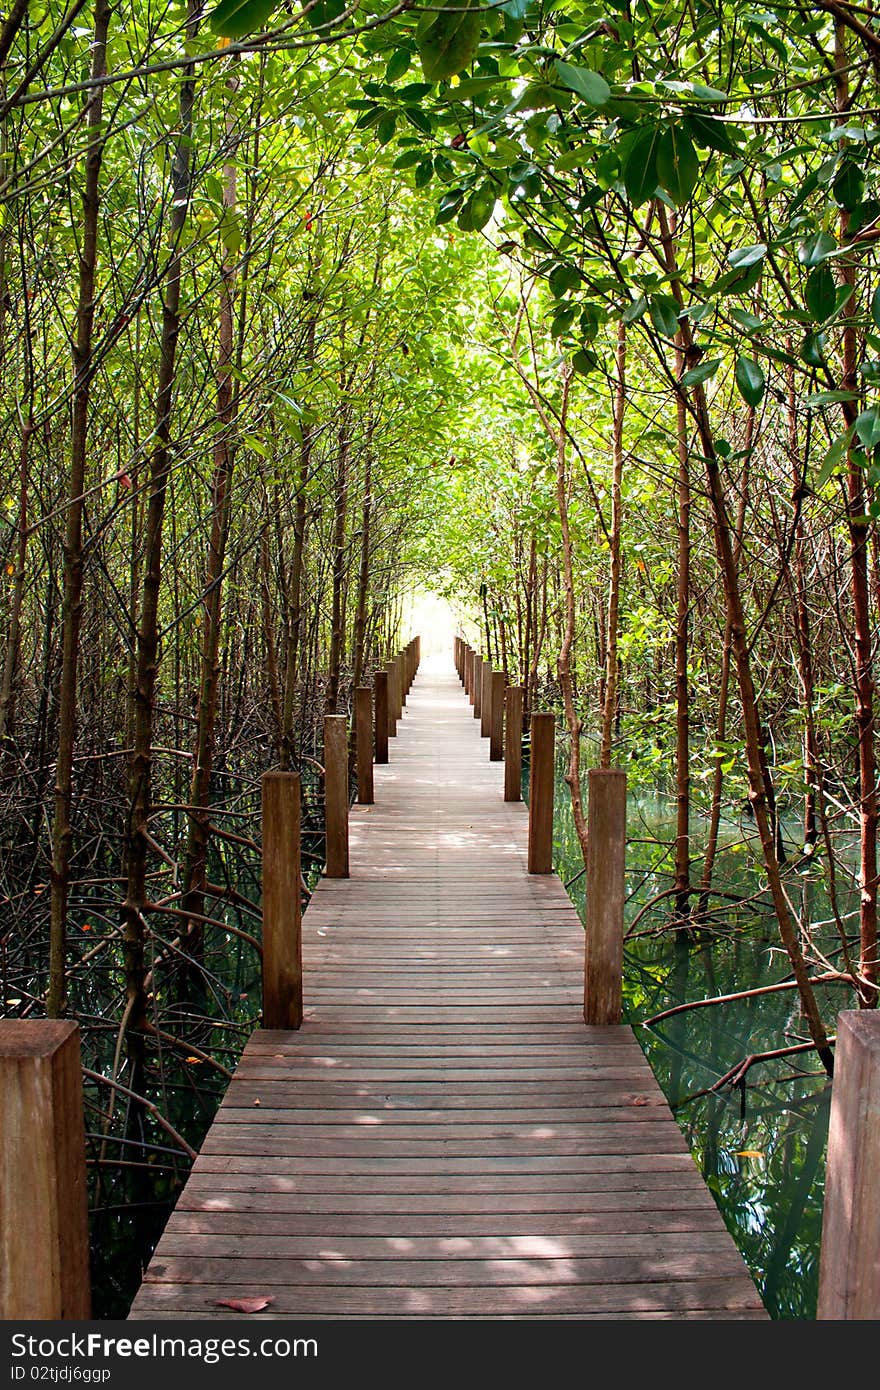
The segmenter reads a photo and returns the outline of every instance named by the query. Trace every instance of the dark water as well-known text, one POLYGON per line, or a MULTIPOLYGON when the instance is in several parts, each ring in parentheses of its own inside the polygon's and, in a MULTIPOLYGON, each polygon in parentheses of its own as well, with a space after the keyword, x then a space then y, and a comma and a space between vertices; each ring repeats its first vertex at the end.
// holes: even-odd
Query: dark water
MULTIPOLYGON (((807 1039, 795 990, 690 1011, 646 1028, 642 1022, 679 1003, 746 990, 787 978, 790 968, 765 898, 747 904, 715 900, 711 929, 697 936, 663 929, 671 921, 670 901, 664 899, 643 914, 624 946, 624 1010, 687 1139, 696 1160, 773 1318, 810 1319, 815 1317, 830 1089, 823 1071, 811 1052, 751 1068, 744 1085, 702 1095, 733 1066, 751 1055, 807 1039)), ((663 798, 630 795, 628 811, 628 926, 650 899, 670 886, 674 811, 663 798)), ((733 898, 751 897, 764 886, 755 861, 759 847, 748 825, 727 824, 715 871, 715 886, 733 898)), ((557 777, 554 862, 582 914, 584 900, 583 864, 572 821, 568 791, 557 777)), ((817 925, 830 916, 818 870, 788 872, 788 893, 807 918, 817 925)), ((850 1007, 849 995, 836 986, 816 989, 827 1023, 832 1031, 839 1007, 850 1007)), ((699 875, 702 824, 694 820, 692 854, 699 875)))

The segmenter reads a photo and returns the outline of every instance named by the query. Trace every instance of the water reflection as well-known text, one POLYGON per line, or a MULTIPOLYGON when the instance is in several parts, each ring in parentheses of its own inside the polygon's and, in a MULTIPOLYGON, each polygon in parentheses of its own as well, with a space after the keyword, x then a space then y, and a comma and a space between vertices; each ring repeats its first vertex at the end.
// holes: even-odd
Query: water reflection
MULTIPOLYGON (((710 1189, 773 1317, 805 1320, 815 1316, 830 1086, 811 1052, 755 1067, 733 1092, 706 1093, 732 1066, 748 1056, 806 1038, 795 991, 785 991, 680 1014, 647 1028, 638 1023, 682 1002, 751 989, 788 978, 788 960, 779 946, 774 917, 760 894, 761 882, 740 825, 731 825, 717 860, 715 886, 729 896, 713 915, 711 929, 696 935, 657 928, 669 923, 672 903, 667 897, 641 916, 625 950, 624 1009, 677 1118, 710 1189)), ((654 896, 669 889, 674 821, 670 804, 660 797, 630 797, 628 866, 629 924, 654 896)), ((585 887, 567 792, 559 776, 555 824, 555 864, 582 912, 585 887)), ((818 872, 793 878, 792 889, 813 922, 831 916, 818 872)), ((846 996, 829 986, 816 989, 830 1028, 846 996)))

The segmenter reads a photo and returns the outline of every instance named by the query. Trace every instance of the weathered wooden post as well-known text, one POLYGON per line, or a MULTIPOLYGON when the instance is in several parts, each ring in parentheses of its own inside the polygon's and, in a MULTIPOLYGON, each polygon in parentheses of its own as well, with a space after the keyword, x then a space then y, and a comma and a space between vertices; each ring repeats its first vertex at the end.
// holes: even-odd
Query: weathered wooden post
POLYGON ((403 709, 406 704, 406 696, 408 687, 407 683, 406 660, 406 655, 404 651, 399 651, 396 658, 398 673, 398 682, 399 698, 398 719, 402 718, 403 709))
POLYGON ((397 708, 398 704, 397 687, 398 675, 396 662, 390 660, 386 666, 388 693, 388 737, 396 737, 397 731, 397 708))
POLYGON ((482 700, 482 670, 484 663, 483 658, 479 655, 475 654, 474 661, 474 693, 473 706, 474 718, 481 720, 482 700))
POLYGON ((505 693, 504 734, 504 751, 505 773, 504 800, 508 802, 519 802, 522 798, 522 747, 524 688, 520 686, 509 686, 505 693))
POLYGON ((462 675, 462 663, 461 665, 462 655, 461 646, 462 640, 459 635, 455 635, 454 640, 454 648, 453 653, 454 667, 460 679, 462 675))
POLYGON ((531 718, 531 741, 529 799, 528 872, 535 874, 552 873, 555 736, 555 716, 551 713, 534 713, 531 718))
POLYGON ((389 709, 388 686, 388 670, 377 670, 374 674, 374 714, 375 734, 374 738, 375 756, 375 764, 388 764, 389 709))
POLYGON ((473 707, 475 696, 475 678, 476 656, 474 649, 469 646, 466 653, 466 687, 469 703, 473 707))
POLYGON ((358 800, 359 804, 373 804, 374 798, 373 765, 373 727, 372 693, 369 687, 358 687, 355 692, 355 724, 358 800))
POLYGON ((488 738, 490 734, 492 709, 492 686, 493 668, 491 663, 487 660, 483 662, 481 673, 481 702, 480 725, 481 737, 488 738))
POLYGON ((817 1316, 819 1320, 875 1320, 880 1318, 880 1101, 880 1013, 876 1010, 847 1010, 839 1013, 830 1117, 817 1316))
POLYGON ((0 1319, 10 1321, 90 1319, 89 1244, 85 1148, 79 1032, 78 1025, 67 1021, 10 1019, 0 1022, 0 1319))
POLYGON ((267 772, 262 779, 263 870, 262 879, 263 956, 262 961, 262 1026, 267 1029, 295 1030, 301 1027, 303 1014, 302 968, 300 819, 301 786, 300 773, 267 772))
POLYGON ((349 878, 349 849, 348 826, 349 810, 347 720, 344 715, 324 715, 324 753, 326 852, 325 876, 329 878, 349 878))
POLYGON ((506 685, 506 674, 502 671, 493 671, 490 704, 490 717, 489 726, 490 748, 489 755, 490 761, 502 761, 504 754, 503 741, 504 697, 506 685))
POLYGON ((626 773, 618 769, 591 769, 588 778, 588 843, 586 875, 584 1018, 588 1024, 610 1025, 620 1023, 622 1002, 622 962, 625 889, 626 813, 626 773))

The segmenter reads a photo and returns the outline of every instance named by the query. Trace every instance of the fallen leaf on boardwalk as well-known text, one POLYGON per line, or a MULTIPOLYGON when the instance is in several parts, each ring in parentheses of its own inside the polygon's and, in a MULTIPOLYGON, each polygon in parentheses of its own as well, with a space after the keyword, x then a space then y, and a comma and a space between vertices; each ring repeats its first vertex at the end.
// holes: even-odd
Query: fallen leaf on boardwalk
POLYGON ((257 1296, 237 1299, 236 1298, 215 1300, 215 1306, 227 1307, 235 1311, 248 1314, 260 1312, 276 1300, 273 1296, 257 1296))
POLYGON ((262 1104, 259 1098, 255 1098, 253 1102, 254 1106, 258 1107, 262 1104))
POLYGON ((649 1104, 649 1101, 647 1097, 642 1095, 635 1095, 630 1102, 632 1106, 644 1106, 649 1104))

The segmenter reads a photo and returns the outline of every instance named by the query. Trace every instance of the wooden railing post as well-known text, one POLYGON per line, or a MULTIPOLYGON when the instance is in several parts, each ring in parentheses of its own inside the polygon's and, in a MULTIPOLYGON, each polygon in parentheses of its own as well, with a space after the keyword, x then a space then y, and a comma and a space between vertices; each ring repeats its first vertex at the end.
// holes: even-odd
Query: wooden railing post
POLYGON ((374 804, 373 756, 373 726, 372 693, 369 687, 358 687, 355 692, 355 727, 358 800, 360 804, 374 804))
POLYGON ((396 737, 397 731, 397 716, 398 699, 397 692, 398 674, 396 662, 390 660, 386 666, 388 695, 388 737, 396 737))
POLYGON ((374 736, 375 764, 388 764, 389 710, 388 687, 388 670, 377 670, 374 674, 374 714, 375 732, 374 736))
POLYGON ((78 1025, 67 1021, 10 1019, 0 1022, 0 1319, 10 1321, 90 1319, 89 1244, 85 1148, 79 1032, 78 1025))
POLYGON ((324 715, 325 816, 326 836, 326 854, 325 875, 329 878, 349 878, 349 849, 348 828, 349 806, 347 729, 347 718, 343 715, 324 715))
POLYGON ((466 688, 469 704, 473 706, 475 698, 475 680, 476 654, 473 648, 468 647, 466 654, 466 688))
POLYGON ((461 647, 462 639, 457 634, 454 638, 454 648, 453 653, 454 667, 460 679, 462 675, 461 657, 462 657, 461 647))
POLYGON ((300 773, 267 772, 262 779, 263 870, 262 879, 263 956, 262 961, 262 1026, 267 1029, 296 1030, 301 1026, 303 1013, 302 966, 300 812, 301 788, 300 773))
POLYGON ((510 686, 505 693, 504 740, 505 782, 503 799, 507 802, 519 802, 522 798, 522 748, 524 688, 520 686, 510 686))
POLYGON ((492 709, 492 686, 493 668, 491 663, 487 660, 482 663, 481 676, 481 711, 480 715, 481 727, 481 737, 488 738, 490 734, 492 709))
POLYGON ((588 778, 588 840, 586 884, 584 1018, 588 1024, 611 1025, 620 1023, 622 1003, 622 957, 624 924, 626 829, 626 773, 618 769, 591 769, 588 778))
POLYGON ((407 683, 406 662, 406 657, 405 652, 401 651, 397 655, 396 659, 398 671, 398 678, 399 700, 398 718, 402 718, 402 713, 406 703, 406 698, 408 687, 407 683))
POLYGON ((528 872, 535 874, 552 873, 552 861, 554 793, 555 718, 552 713, 534 713, 531 718, 531 736, 529 803, 528 872))
POLYGON ((504 755, 503 738, 504 704, 504 697, 506 685, 506 677, 504 671, 493 671, 492 676, 489 729, 490 745, 489 757, 491 761, 502 761, 504 755))
POLYGON ((880 1077, 880 1013, 876 1010, 847 1010, 839 1013, 829 1128, 817 1318, 821 1320, 877 1320, 880 1316, 880 1077))
POLYGON ((474 661, 474 689, 473 710, 474 718, 481 720, 482 700, 482 672, 484 661, 480 655, 475 654, 474 661))

